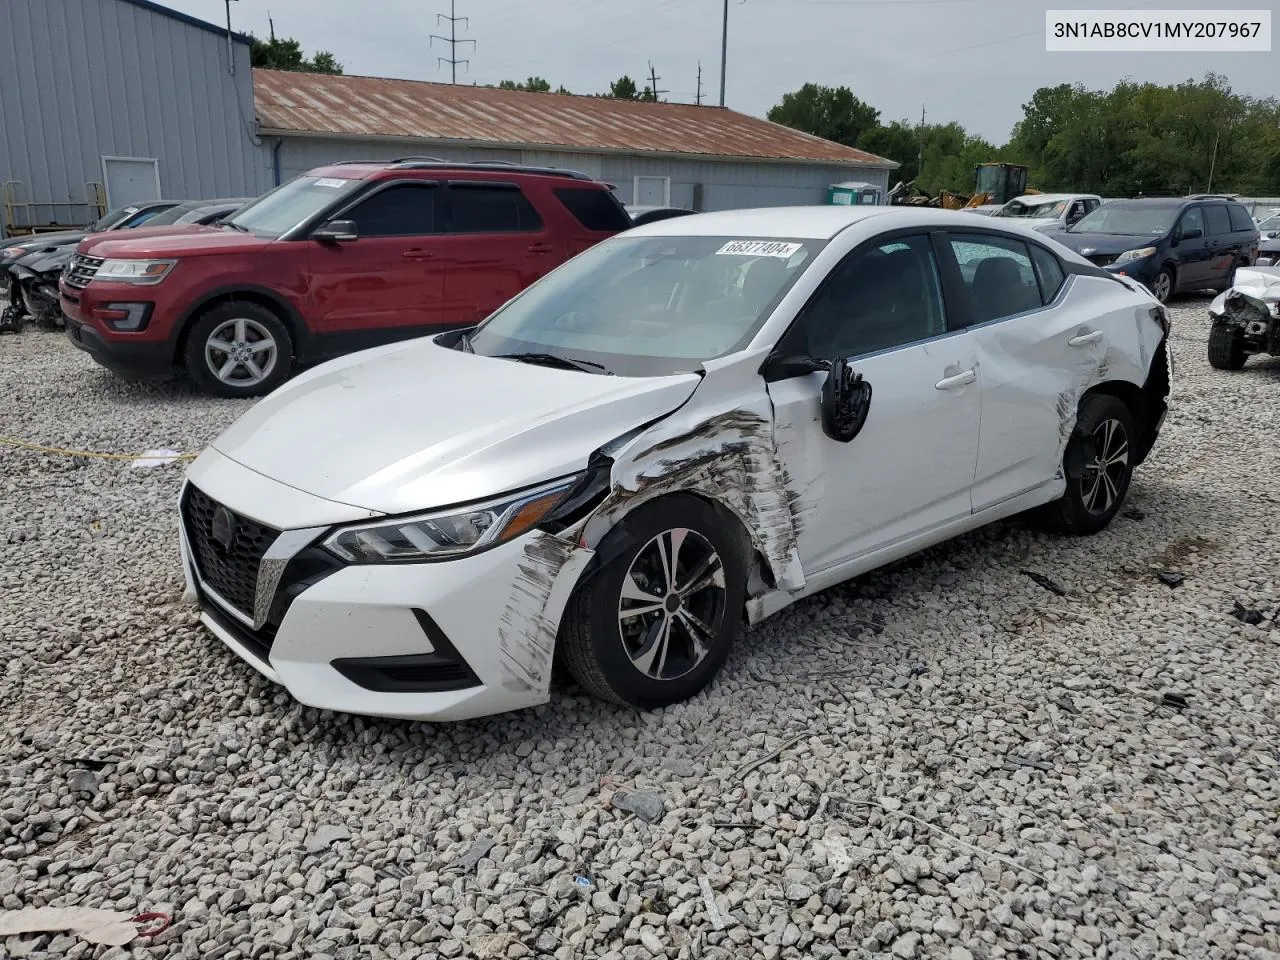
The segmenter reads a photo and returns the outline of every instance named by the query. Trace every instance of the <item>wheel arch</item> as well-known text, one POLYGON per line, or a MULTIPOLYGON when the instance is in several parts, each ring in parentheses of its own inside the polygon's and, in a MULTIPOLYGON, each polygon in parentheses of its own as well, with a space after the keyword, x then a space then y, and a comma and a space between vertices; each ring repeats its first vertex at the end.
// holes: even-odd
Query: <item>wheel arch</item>
POLYGON ((1167 349, 1167 339, 1162 339, 1155 352, 1144 383, 1140 386, 1128 380, 1118 379, 1109 379, 1092 386, 1082 394, 1081 401, 1092 395, 1105 395, 1113 397, 1125 404, 1132 414, 1139 429, 1134 459, 1135 467, 1144 462, 1154 445, 1157 434, 1167 408, 1170 384, 1167 349))
POLYGON ((296 308, 288 299, 276 291, 266 287, 255 285, 236 284, 221 287, 208 291, 186 308, 177 326, 173 357, 175 365, 182 365, 190 332, 198 319, 207 311, 225 303, 236 301, 250 302, 270 310, 283 323, 291 338, 295 360, 305 355, 308 332, 305 322, 296 308))

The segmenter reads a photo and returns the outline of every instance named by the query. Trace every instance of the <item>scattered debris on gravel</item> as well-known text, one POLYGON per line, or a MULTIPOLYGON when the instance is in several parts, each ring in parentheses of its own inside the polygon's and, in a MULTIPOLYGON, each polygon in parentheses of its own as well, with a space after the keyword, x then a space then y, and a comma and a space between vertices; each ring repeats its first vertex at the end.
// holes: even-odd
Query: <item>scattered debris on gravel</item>
POLYGON ((182 466, 170 454, 198 451, 249 405, 200 397, 182 384, 133 385, 105 373, 57 335, 32 332, 0 340, 0 391, 10 412, 2 432, 49 447, 148 456, 152 466, 0 446, 0 637, 0 753, 0 909, 69 907, 169 913, 172 927, 123 947, 88 944, 65 932, 0 938, 0 956, 218 958, 768 958, 1273 958, 1280 954, 1280 660, 1272 611, 1280 608, 1280 512, 1267 481, 1280 474, 1280 362, 1256 357, 1240 373, 1213 372, 1206 363, 1207 300, 1174 304, 1175 399, 1160 445, 1136 479, 1124 517, 1094 539, 1052 538, 1019 521, 1000 524, 815 597, 750 630, 715 685, 687 704, 642 715, 563 688, 541 709, 445 727, 327 714, 296 704, 208 636, 181 597, 175 506, 182 466), (1154 568, 1186 575, 1176 591, 1151 575, 1154 568))

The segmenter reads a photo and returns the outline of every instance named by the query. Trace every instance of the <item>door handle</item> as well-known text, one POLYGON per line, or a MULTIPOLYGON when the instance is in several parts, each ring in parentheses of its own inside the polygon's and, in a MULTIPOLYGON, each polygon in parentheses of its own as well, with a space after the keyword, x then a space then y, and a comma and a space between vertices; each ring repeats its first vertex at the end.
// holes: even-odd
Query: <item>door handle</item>
POLYGON ((1103 335, 1102 331, 1095 330, 1090 332, 1073 337, 1067 342, 1074 347, 1080 347, 1096 343, 1102 339, 1103 335))
POLYGON ((954 389, 974 383, 977 378, 975 370, 969 369, 955 375, 943 378, 935 384, 935 388, 939 390, 945 390, 954 389))
POLYGON ((426 260, 434 258, 435 254, 428 250, 417 248, 419 249, 411 249, 403 252, 402 257, 406 259, 422 260, 426 260))
POLYGON ((549 253, 553 252, 553 248, 551 245, 539 242, 533 244, 528 247, 529 252, 536 253, 549 253))

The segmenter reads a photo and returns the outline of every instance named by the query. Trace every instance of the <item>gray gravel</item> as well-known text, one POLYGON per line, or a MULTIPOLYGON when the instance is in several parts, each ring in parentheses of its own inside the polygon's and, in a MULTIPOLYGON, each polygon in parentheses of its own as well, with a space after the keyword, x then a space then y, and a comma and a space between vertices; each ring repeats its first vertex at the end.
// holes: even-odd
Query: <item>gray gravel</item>
MULTIPOLYGON (((642 716, 561 689, 544 709, 440 728, 327 714, 296 705, 208 637, 180 598, 174 505, 181 467, 132 470, 122 463, 0 449, 0 906, 73 905, 172 912, 176 924, 156 940, 112 950, 54 936, 0 942, 0 954, 214 958, 644 957, 1243 958, 1280 958, 1277 630, 1233 618, 1234 602, 1270 615, 1280 606, 1280 361, 1254 360, 1240 374, 1213 373, 1205 363, 1205 299, 1175 306, 1176 403, 1158 450, 1131 493, 1133 513, 1093 540, 1055 540, 1018 523, 1001 524, 812 599, 751 631, 712 690, 682 706, 642 716), (1067 592, 1057 597, 1021 571, 1047 575, 1067 592), (1158 568, 1186 573, 1176 590, 1155 579, 1158 568), (1159 706, 1164 693, 1185 695, 1187 708, 1159 706)), ((52 445, 103 450, 200 449, 247 405, 200 398, 181 385, 133 386, 102 372, 55 334, 0 336, 1 432, 52 445)))

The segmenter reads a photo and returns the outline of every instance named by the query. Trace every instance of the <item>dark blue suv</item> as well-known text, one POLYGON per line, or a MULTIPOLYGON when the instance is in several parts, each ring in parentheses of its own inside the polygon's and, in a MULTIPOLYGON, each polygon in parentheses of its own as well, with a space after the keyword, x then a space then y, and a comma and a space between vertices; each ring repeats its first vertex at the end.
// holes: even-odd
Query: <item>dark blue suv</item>
POLYGON ((1176 292, 1229 288, 1236 267, 1252 265, 1258 254, 1261 234, 1245 207, 1224 196, 1197 196, 1184 198, 1116 200, 1104 203, 1065 232, 1055 234, 1053 238, 1110 272, 1127 275, 1145 284, 1162 303, 1176 292))

